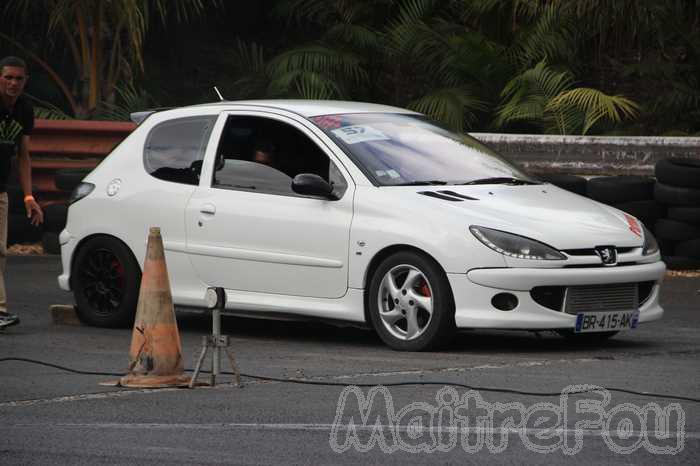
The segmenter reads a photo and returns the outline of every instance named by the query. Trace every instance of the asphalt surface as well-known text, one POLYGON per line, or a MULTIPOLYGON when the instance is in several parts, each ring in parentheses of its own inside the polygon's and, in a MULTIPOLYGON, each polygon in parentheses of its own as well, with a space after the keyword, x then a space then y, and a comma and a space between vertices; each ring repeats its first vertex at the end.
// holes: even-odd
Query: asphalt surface
MULTIPOLYGON (((675 399, 671 396, 700 398, 700 293, 700 278, 667 278, 661 292, 666 314, 662 321, 642 326, 600 345, 576 345, 549 333, 478 331, 461 333, 450 349, 433 353, 401 353, 388 350, 371 331, 352 328, 339 328, 317 323, 278 322, 226 317, 223 331, 230 336, 243 374, 280 378, 302 378, 338 386, 308 385, 265 381, 244 377, 244 388, 234 388, 228 375, 216 388, 144 390, 123 389, 98 385, 118 377, 105 375, 79 375, 51 367, 16 361, 0 361, 0 462, 4 464, 181 464, 338 464, 491 463, 510 464, 563 462, 581 464, 700 464, 700 402, 675 399), (608 405, 594 404, 605 399, 602 391, 563 398, 559 395, 567 386, 583 384, 668 395, 666 399, 611 390, 608 405), (653 414, 666 407, 669 421, 665 440, 653 414), (357 394, 376 395, 363 420, 357 394), (547 396, 491 391, 482 387, 551 394, 547 396), (387 385, 386 389, 365 387, 350 390, 349 384, 387 385), (450 383, 481 387, 476 393, 450 383), (504 423, 506 412, 513 415, 512 427, 504 423), (390 386, 410 381, 422 384, 390 386), (491 418, 494 424, 478 424, 491 418)), ((72 302, 72 296, 58 289, 55 280, 61 269, 57 256, 9 257, 6 277, 11 310, 21 315, 22 323, 0 334, 0 358, 28 358, 90 372, 125 373, 131 329, 114 330, 51 324, 48 308, 51 304, 72 302)), ((178 315, 186 367, 193 368, 201 337, 211 328, 205 316, 178 315)))

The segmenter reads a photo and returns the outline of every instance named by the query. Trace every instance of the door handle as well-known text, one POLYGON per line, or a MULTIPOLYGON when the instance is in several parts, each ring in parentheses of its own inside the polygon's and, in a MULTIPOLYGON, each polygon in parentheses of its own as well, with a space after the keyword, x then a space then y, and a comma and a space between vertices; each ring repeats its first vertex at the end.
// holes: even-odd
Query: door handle
POLYGON ((207 203, 209 204, 205 204, 200 207, 200 212, 204 214, 214 215, 216 213, 216 209, 215 205, 211 204, 207 203))

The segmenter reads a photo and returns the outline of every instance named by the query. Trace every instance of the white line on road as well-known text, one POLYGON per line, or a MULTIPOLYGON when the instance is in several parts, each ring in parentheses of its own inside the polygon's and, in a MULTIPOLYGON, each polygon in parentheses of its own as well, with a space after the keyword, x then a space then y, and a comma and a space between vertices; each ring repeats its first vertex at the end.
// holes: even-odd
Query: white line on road
POLYGON ((326 432, 337 431, 374 432, 380 431, 387 432, 405 432, 413 434, 434 433, 460 433, 494 435, 526 435, 530 436, 562 434, 566 436, 584 435, 590 437, 599 437, 604 435, 610 438, 623 438, 627 439, 631 436, 649 435, 661 438, 661 434, 671 438, 682 436, 688 439, 700 439, 700 432, 661 432, 650 430, 631 432, 606 431, 601 429, 553 429, 531 428, 493 428, 471 427, 433 426, 398 426, 383 424, 379 424, 367 426, 359 425, 349 426, 317 423, 162 423, 18 423, 0 426, 0 431, 6 430, 27 429, 35 430, 46 429, 88 429, 141 430, 253 430, 262 431, 266 430, 279 431, 322 431, 326 432))

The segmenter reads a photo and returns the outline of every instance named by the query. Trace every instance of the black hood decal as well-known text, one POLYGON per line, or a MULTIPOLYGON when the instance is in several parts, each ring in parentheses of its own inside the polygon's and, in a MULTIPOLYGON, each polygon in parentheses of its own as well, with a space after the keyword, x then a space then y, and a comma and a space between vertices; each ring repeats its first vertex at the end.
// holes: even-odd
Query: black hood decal
POLYGON ((478 200, 478 199, 447 190, 436 191, 438 192, 430 191, 421 191, 417 193, 423 195, 430 197, 453 202, 462 202, 465 200, 478 200))

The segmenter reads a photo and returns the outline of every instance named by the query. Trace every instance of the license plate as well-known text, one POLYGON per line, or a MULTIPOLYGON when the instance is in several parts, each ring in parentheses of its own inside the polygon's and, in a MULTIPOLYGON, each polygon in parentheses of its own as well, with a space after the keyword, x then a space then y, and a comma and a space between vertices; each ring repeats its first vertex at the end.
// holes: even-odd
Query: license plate
POLYGON ((575 333, 579 333, 600 332, 633 329, 637 327, 639 318, 639 310, 632 311, 621 311, 586 313, 577 313, 576 318, 575 333))

